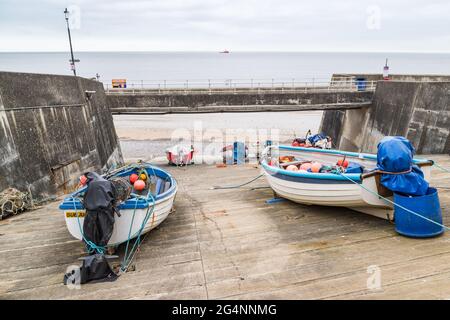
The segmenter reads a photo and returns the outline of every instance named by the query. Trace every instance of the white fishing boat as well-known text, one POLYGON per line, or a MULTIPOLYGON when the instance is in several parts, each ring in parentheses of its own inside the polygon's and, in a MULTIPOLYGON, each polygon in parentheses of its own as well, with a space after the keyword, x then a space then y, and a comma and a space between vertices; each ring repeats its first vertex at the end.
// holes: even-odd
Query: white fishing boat
MULTIPOLYGON (((131 193, 127 199, 119 205, 120 215, 115 215, 115 219, 113 232, 107 246, 113 247, 146 233, 158 226, 166 219, 172 209, 177 190, 177 184, 175 179, 167 172, 157 167, 144 163, 140 163, 139 165, 126 167, 104 176, 109 179, 120 178, 128 179, 131 174, 140 174, 145 173, 149 180, 149 190, 138 193, 131 193)), ((83 238, 82 232, 84 219, 86 212, 82 202, 82 198, 87 187, 83 187, 63 200, 59 208, 63 211, 67 227, 71 235, 77 239, 82 240, 83 238)))
MULTIPOLYGON (((392 220, 394 219, 393 205, 378 196, 378 194, 391 200, 393 195, 391 191, 382 186, 380 182, 381 172, 376 170, 377 156, 373 154, 357 153, 333 150, 287 146, 274 147, 269 147, 264 150, 261 163, 266 179, 276 195, 301 204, 346 207, 361 212, 382 218, 392 220), (344 159, 359 164, 364 168, 362 173, 321 172, 293 171, 285 169, 290 165, 304 162, 317 161, 324 165, 335 166, 339 159, 344 159), (279 158, 289 156, 293 161, 285 163, 279 163, 279 158)), ((423 170, 425 180, 429 181, 431 172, 432 160, 414 159, 413 162, 423 170)))

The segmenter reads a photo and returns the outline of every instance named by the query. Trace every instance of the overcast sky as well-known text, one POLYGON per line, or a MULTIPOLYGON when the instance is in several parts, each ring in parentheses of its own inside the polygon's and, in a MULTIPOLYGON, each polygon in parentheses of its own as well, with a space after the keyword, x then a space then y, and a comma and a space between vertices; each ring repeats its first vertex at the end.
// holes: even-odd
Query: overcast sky
POLYGON ((233 51, 379 51, 450 52, 450 0, 391 0, 375 1, 353 0, 327 1, 317 0, 111 0, 0 0, 0 51, 66 51, 68 46, 63 10, 67 5, 74 14, 71 18, 74 51, 216 51, 226 49, 233 51))

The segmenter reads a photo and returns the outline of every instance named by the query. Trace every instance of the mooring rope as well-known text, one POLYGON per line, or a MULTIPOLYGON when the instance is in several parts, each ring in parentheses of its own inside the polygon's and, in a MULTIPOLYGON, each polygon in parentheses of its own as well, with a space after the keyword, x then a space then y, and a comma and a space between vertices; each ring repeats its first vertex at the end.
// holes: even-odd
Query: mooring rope
MULTIPOLYGON (((139 248, 141 243, 141 235, 150 217, 153 216, 155 207, 156 205, 156 201, 150 191, 149 195, 152 201, 152 205, 147 207, 147 211, 137 235, 132 237, 131 234, 132 224, 131 224, 127 242, 126 252, 121 266, 121 271, 126 272, 129 266, 132 262, 134 258, 135 254, 139 248), (137 238, 131 249, 128 254, 128 249, 129 243, 132 238, 137 238)), ((137 208, 137 204, 138 198, 136 198, 136 205, 133 214, 133 220, 137 208)))
POLYGON ((434 161, 433 166, 435 166, 445 172, 446 172, 450 173, 450 170, 441 166, 435 162, 434 161))
MULTIPOLYGON (((86 238, 83 232, 78 212, 76 206, 75 198, 73 197, 72 197, 75 213, 77 220, 82 239, 85 243, 88 251, 88 253, 93 253, 95 250, 95 252, 103 255, 106 249, 104 246, 99 246, 94 243, 86 238)), ((87 210, 86 213, 87 215, 87 210)))
POLYGON ((223 189, 230 189, 239 188, 241 187, 249 184, 263 176, 265 175, 263 173, 254 178, 249 181, 239 185, 225 186, 214 186, 211 188, 212 190, 223 189))
POLYGON ((337 172, 335 172, 355 184, 359 186, 365 190, 393 205, 398 207, 412 214, 430 222, 441 227, 442 227, 447 230, 450 230, 450 228, 444 225, 437 222, 409 209, 390 200, 367 188, 361 184, 357 182, 354 181, 345 175, 344 175, 342 171, 337 170, 337 172))

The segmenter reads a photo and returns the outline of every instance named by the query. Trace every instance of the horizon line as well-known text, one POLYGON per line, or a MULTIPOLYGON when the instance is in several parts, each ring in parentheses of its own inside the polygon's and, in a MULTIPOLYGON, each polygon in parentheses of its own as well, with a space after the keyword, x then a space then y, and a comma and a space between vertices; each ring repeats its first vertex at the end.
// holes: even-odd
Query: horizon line
MULTIPOLYGON (((396 54, 400 53, 407 54, 450 54, 450 51, 334 51, 312 50, 300 50, 296 51, 292 50, 279 51, 267 50, 258 50, 254 51, 248 50, 241 50, 231 51, 230 49, 229 53, 225 53, 223 54, 242 53, 364 53, 369 54, 388 53, 396 54)), ((74 50, 74 53, 221 53, 221 51, 205 50, 74 50)), ((0 50, 0 53, 68 53, 68 51, 64 50, 35 51, 35 50, 26 51, 18 50, 0 50)))

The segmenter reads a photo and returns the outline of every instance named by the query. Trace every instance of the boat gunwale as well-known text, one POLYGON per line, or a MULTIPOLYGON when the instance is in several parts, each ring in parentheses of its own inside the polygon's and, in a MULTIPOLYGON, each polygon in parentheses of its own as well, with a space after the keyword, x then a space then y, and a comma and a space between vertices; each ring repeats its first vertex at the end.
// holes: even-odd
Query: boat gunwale
MULTIPOLYGON (((170 173, 160 168, 147 163, 142 163, 146 169, 150 167, 157 177, 162 178, 170 178, 166 181, 170 181, 171 187, 167 190, 162 193, 155 196, 153 195, 155 205, 171 197, 177 190, 177 182, 170 173), (163 177, 157 174, 155 173, 160 173, 163 177)), ((63 202, 59 206, 59 210, 85 210, 84 206, 80 200, 77 196, 87 188, 86 186, 70 194, 69 197, 64 198, 63 202)), ((148 201, 151 199, 150 192, 146 198, 131 198, 120 204, 119 209, 122 210, 144 209, 150 206, 152 201, 148 201)), ((131 167, 119 172, 112 176, 125 176, 129 173, 134 171, 137 168, 131 167)))
MULTIPOLYGON (((362 175, 365 174, 355 173, 344 173, 340 174, 322 173, 291 171, 281 168, 268 165, 265 157, 262 158, 261 164, 266 172, 267 173, 273 176, 270 172, 277 174, 295 177, 323 180, 348 181, 349 183, 353 182, 360 182, 363 180, 362 175)), ((324 149, 314 148, 298 147, 286 145, 277 146, 279 150, 298 151, 302 152, 319 153, 334 155, 340 155, 352 157, 364 160, 377 161, 377 155, 373 154, 351 152, 334 149, 324 149)), ((421 164, 430 162, 426 159, 414 158, 413 160, 414 164, 421 164)), ((270 148, 276 148, 276 146, 268 146, 264 153, 270 148)))

